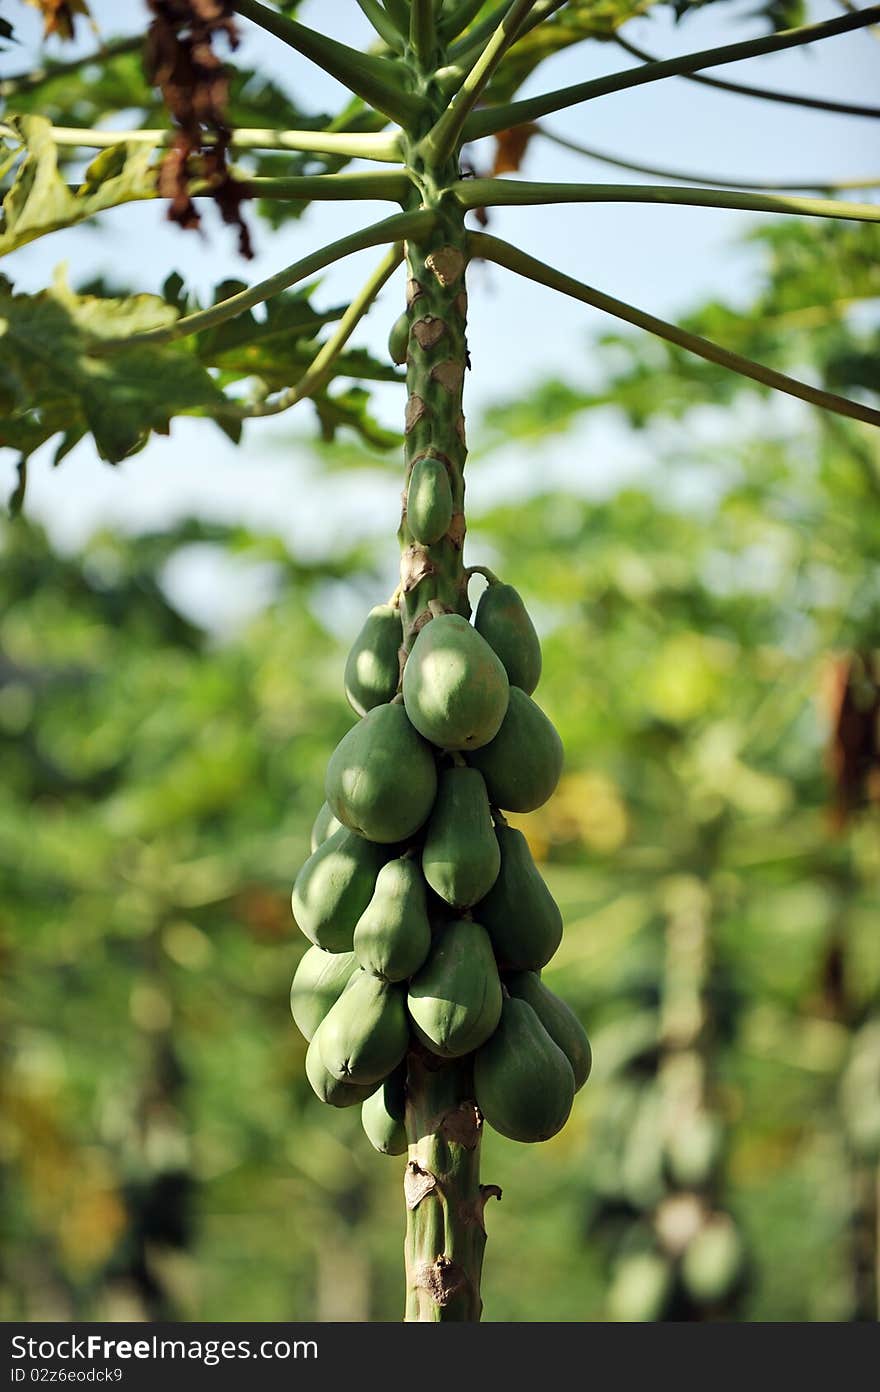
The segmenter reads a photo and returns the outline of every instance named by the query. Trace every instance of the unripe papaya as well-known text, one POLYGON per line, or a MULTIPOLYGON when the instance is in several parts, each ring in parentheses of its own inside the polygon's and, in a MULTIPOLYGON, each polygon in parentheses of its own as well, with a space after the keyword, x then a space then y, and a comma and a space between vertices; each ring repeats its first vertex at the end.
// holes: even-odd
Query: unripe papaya
POLYGON ((432 545, 445 535, 449 529, 453 511, 453 499, 448 471, 443 461, 431 456, 426 456, 416 460, 412 468, 407 491, 406 514, 407 525, 415 541, 424 545, 432 545))
POLYGON ((403 1063, 393 1072, 362 1106, 362 1123, 364 1131, 374 1148, 382 1154, 399 1155, 407 1152, 408 1142, 404 1121, 406 1097, 405 1087, 406 1067, 403 1063))
POLYGON ((312 854, 335 832, 340 829, 342 825, 334 815, 327 802, 324 802, 315 819, 311 831, 310 848, 312 854))
POLYGON ((474 620, 474 627, 487 641, 503 663, 510 683, 531 695, 538 683, 542 668, 541 648, 535 629, 519 594, 513 586, 493 581, 479 599, 474 620))
POLYGON ((483 926, 468 920, 455 920, 443 926, 423 967, 410 983, 407 1004, 417 1035, 430 1050, 442 1057, 456 1057, 469 1053, 487 1040, 496 1028, 501 1011, 501 986, 489 938, 483 926))
POLYGON ((582 1025, 568 1005, 547 987, 534 972, 529 971, 506 975, 504 982, 511 996, 525 1001, 531 1006, 547 1033, 566 1056, 572 1069, 576 1092, 584 1085, 591 1071, 592 1057, 590 1045, 582 1025))
POLYGON ((507 710, 509 685, 504 667, 490 647, 462 615, 442 614, 429 621, 419 632, 404 668, 402 690, 407 713, 413 725, 431 743, 450 750, 472 750, 488 744, 498 733, 507 710))
POLYGON ((360 1084, 379 1083, 402 1061, 410 1041, 404 989, 383 981, 359 968, 322 1023, 316 1037, 320 1039, 320 1056, 325 1068, 335 1077, 360 1084))
POLYGON ((358 965, 354 952, 334 954, 312 945, 303 955, 294 974, 290 995, 291 1012, 295 1023, 306 1040, 311 1040, 324 1017, 341 994, 358 965))
POLYGON ((300 930, 317 946, 331 953, 351 952, 355 925, 372 897, 378 873, 385 857, 381 848, 343 827, 332 835, 308 858, 297 875, 292 894, 293 913, 300 930))
POLYGON ((682 1258, 681 1273, 685 1285, 694 1300, 702 1304, 712 1304, 722 1299, 734 1289, 741 1277, 744 1258, 742 1239, 729 1215, 717 1213, 696 1233, 688 1245, 682 1258))
POLYGON ((548 718, 524 691, 511 685, 507 711, 499 731, 491 742, 469 754, 467 761, 483 773, 491 802, 501 809, 517 812, 530 812, 545 803, 555 790, 562 772, 563 748, 559 735, 548 718))
POLYGON ((391 701, 397 692, 400 676, 399 650, 402 642, 402 628, 399 610, 388 604, 382 604, 371 609, 349 652, 344 669, 344 689, 349 703, 358 715, 363 716, 368 710, 391 701))
POLYGON ((550 891, 533 861, 526 838, 520 831, 500 822, 495 830, 500 851, 500 870, 493 886, 480 904, 479 917, 490 936, 497 961, 503 969, 522 971, 538 971, 552 958, 560 943, 563 930, 562 915, 550 891))
POLYGON ((477 770, 465 767, 451 767, 439 775, 437 796, 427 826, 422 856, 422 868, 428 884, 448 903, 461 909, 474 905, 485 896, 496 880, 501 858, 483 778, 477 770))
POLYGON ((574 1094, 574 1076, 568 1058, 549 1035, 531 1006, 525 1000, 509 997, 504 1000, 501 1020, 494 1034, 476 1053, 474 1061, 474 1085, 476 1101, 486 1121, 503 1136, 522 1142, 536 1142, 549 1139, 563 1127, 571 1110, 574 1094))
POLYGON ((388 351, 392 361, 398 365, 405 365, 407 358, 410 327, 408 315, 405 311, 394 322, 389 333, 388 344, 388 351))
POLYGON ((410 857, 390 860, 379 873, 372 899, 357 923, 354 934, 354 948, 358 962, 366 971, 392 982, 404 980, 416 972, 425 960, 431 945, 431 932, 427 910, 426 886, 417 862, 410 857))
POLYGON ((691 1188, 700 1188, 707 1186, 712 1173, 720 1158, 723 1144, 723 1136, 720 1124, 716 1118, 705 1112, 698 1112, 679 1120, 666 1137, 665 1146, 667 1167, 672 1178, 679 1186, 691 1188))
POLYGON ((392 703, 375 707, 345 735, 330 758, 326 774, 325 791, 330 808, 345 826, 374 842, 389 844, 409 839, 422 825, 430 812, 436 794, 437 776, 433 751, 412 725, 402 703, 392 703))
POLYGON ((321 1101, 338 1108, 348 1107, 362 1103, 376 1090, 378 1084, 358 1085, 345 1080, 338 1079, 328 1072, 321 1058, 317 1031, 307 1050, 305 1060, 305 1072, 312 1089, 321 1101))

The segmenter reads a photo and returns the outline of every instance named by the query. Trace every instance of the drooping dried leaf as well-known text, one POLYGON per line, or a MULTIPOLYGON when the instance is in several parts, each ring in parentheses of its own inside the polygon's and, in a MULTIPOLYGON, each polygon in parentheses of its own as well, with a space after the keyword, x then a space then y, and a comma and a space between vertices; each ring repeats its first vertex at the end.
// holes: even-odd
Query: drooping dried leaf
POLYGON ((538 129, 534 123, 526 123, 498 133, 495 138, 496 146, 492 175, 496 176, 519 171, 531 139, 538 129))
POLYGON ((75 37, 75 26, 77 17, 91 18, 86 0, 27 0, 30 4, 42 13, 44 21, 44 37, 55 35, 63 40, 69 41, 75 37))
POLYGON ((154 17, 147 34, 146 69, 160 91, 177 129, 175 140, 163 160, 159 176, 159 192, 170 200, 168 218, 186 230, 199 229, 201 220, 190 193, 190 181, 194 175, 206 181, 225 223, 238 227, 240 254, 249 260, 253 254, 250 235, 242 216, 241 203, 249 196, 246 184, 231 177, 227 161, 230 136, 227 117, 231 73, 214 48, 216 38, 223 36, 234 50, 239 42, 230 0, 147 0, 154 17))

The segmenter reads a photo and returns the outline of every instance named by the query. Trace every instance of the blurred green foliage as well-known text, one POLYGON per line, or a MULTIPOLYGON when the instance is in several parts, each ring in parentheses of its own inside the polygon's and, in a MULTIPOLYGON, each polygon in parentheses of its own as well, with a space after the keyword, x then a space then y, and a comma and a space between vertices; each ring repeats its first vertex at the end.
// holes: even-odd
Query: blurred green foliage
MULTIPOLYGON (((545 978, 577 1008, 593 1039, 596 1067, 566 1129, 549 1144, 529 1148, 486 1136, 484 1176, 505 1190, 490 1212, 484 1295, 490 1320, 700 1319, 839 1320, 876 1318, 880 1141, 880 842, 869 758, 840 780, 841 693, 858 713, 880 642, 880 455, 870 430, 766 409, 747 384, 719 399, 713 370, 700 363, 684 389, 659 399, 636 340, 599 350, 606 388, 594 400, 579 382, 555 384, 580 403, 558 416, 546 386, 492 429, 505 448, 565 450, 571 462, 571 492, 540 493, 473 518, 468 559, 486 563, 521 590, 543 634, 546 670, 537 696, 564 736, 568 766, 556 798, 521 824, 566 914, 566 937, 545 978), (654 465, 648 481, 589 498, 591 436, 580 412, 613 405, 650 427, 654 465)), ((310 1094, 286 995, 300 951, 287 900, 319 802, 326 755, 351 722, 340 690, 344 651, 323 621, 329 581, 370 603, 384 598, 368 552, 306 565, 274 540, 192 523, 161 536, 97 536, 78 555, 59 555, 31 521, 6 526, 0 552, 0 946, 3 959, 3 1266, 0 1318, 401 1318, 402 1163, 374 1155, 351 1112, 328 1112, 310 1094), (220 641, 177 611, 166 583, 168 562, 192 545, 212 548, 228 567, 272 566, 274 598, 246 628, 220 641)), ((845 318, 817 339, 816 373, 845 361, 845 318)))

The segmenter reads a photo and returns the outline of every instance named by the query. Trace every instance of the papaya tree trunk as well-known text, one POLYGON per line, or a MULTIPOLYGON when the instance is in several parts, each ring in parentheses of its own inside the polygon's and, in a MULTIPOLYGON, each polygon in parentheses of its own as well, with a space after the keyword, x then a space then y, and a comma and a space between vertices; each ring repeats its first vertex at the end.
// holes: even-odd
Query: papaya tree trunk
MULTIPOLYGON (((467 359, 466 233, 462 208, 445 190, 457 177, 458 152, 435 167, 418 146, 421 130, 409 134, 408 164, 423 205, 439 215, 428 238, 407 243, 407 397, 405 421, 405 484, 400 528, 401 566, 402 665, 421 627, 437 613, 450 612, 471 616, 462 553, 465 534, 464 497, 465 429, 461 398, 467 359), (453 506, 449 531, 431 546, 416 542, 407 524, 406 491, 414 465, 424 458, 435 458, 448 472, 453 506)), ((407 1224, 405 1247, 407 1292, 406 1321, 478 1321, 481 1313, 480 1280, 485 1239, 483 1208, 487 1196, 501 1190, 480 1188, 481 1119, 474 1101, 470 1067, 457 1062, 445 1063, 425 1053, 411 1053, 408 1064, 406 1122, 409 1150, 405 1181, 407 1224)), ((443 111, 443 98, 438 94, 431 121, 443 111)))
POLYGON ((480 1278, 486 1237, 482 1211, 488 1198, 501 1196, 500 1188, 480 1185, 480 1150, 482 1122, 473 1097, 471 1071, 468 1061, 442 1062, 428 1054, 412 1053, 408 1065, 406 1122, 409 1147, 404 1186, 407 1209, 405 1249, 407 1294, 405 1319, 409 1322, 476 1322, 481 1316, 480 1278))

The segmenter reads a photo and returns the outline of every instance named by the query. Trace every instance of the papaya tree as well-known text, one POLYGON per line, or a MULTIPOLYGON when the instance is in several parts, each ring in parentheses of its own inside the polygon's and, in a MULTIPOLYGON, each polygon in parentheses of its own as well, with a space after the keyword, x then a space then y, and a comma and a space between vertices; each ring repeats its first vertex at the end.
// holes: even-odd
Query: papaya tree
MULTIPOLYGON (((246 424, 312 400, 325 437, 348 425, 378 446, 394 444, 366 411, 365 381, 405 382, 400 580, 391 598, 370 612, 345 666, 345 694, 359 719, 331 754, 311 851, 292 890, 295 921, 311 943, 291 987, 293 1018, 310 1041, 305 1070, 316 1095, 334 1106, 362 1105, 364 1130, 377 1150, 406 1156, 406 1319, 415 1321, 478 1320, 486 1202, 500 1192, 479 1178, 483 1122, 516 1141, 537 1143, 559 1132, 590 1069, 590 1049, 580 1021, 539 979, 562 939, 561 915, 535 866, 524 837, 504 816, 539 809, 553 794, 563 768, 561 739, 532 697, 542 670, 537 635, 516 588, 464 558, 468 267, 483 260, 615 317, 712 366, 862 424, 880 425, 880 411, 646 313, 467 223, 496 207, 602 202, 662 203, 867 222, 880 221, 877 205, 776 188, 732 187, 655 170, 665 184, 544 183, 506 178, 547 115, 675 75, 716 83, 704 70, 824 40, 880 22, 877 5, 818 23, 784 26, 797 7, 767 6, 771 33, 658 62, 616 35, 651 0, 620 0, 603 7, 566 0, 357 0, 376 38, 365 53, 300 22, 297 5, 247 0, 146 0, 147 33, 113 39, 92 53, 3 80, 2 171, 6 183, 0 253, 125 203, 160 197, 181 229, 198 228, 206 201, 237 231, 242 258, 252 255, 251 204, 276 225, 311 202, 370 200, 400 208, 253 284, 223 284, 211 306, 199 306, 173 276, 161 295, 109 295, 101 285, 74 292, 63 279, 33 296, 0 282, 0 443, 19 453, 15 509, 25 501, 28 458, 54 438, 57 463, 87 435, 106 462, 117 465, 181 415, 209 417, 236 441, 246 424), (343 85, 349 100, 333 115, 310 117, 270 82, 224 61, 223 43, 235 49, 243 24, 255 25, 343 85), (620 42, 639 65, 523 99, 516 91, 552 53, 589 39, 620 42), (358 325, 398 266, 406 267, 406 301, 389 337, 389 364, 348 345, 358 325), (307 281, 342 258, 374 247, 382 255, 362 290, 338 310, 315 309, 307 281), (466 147, 492 136, 499 140, 495 174, 475 178, 462 155, 466 147), (136 111, 146 124, 126 131, 101 124, 109 114, 136 111), (473 619, 470 599, 485 581, 473 619)), ((89 11, 85 0, 37 0, 49 32, 70 38, 89 11)), ((788 95, 783 99, 869 117, 876 108, 788 95)))

